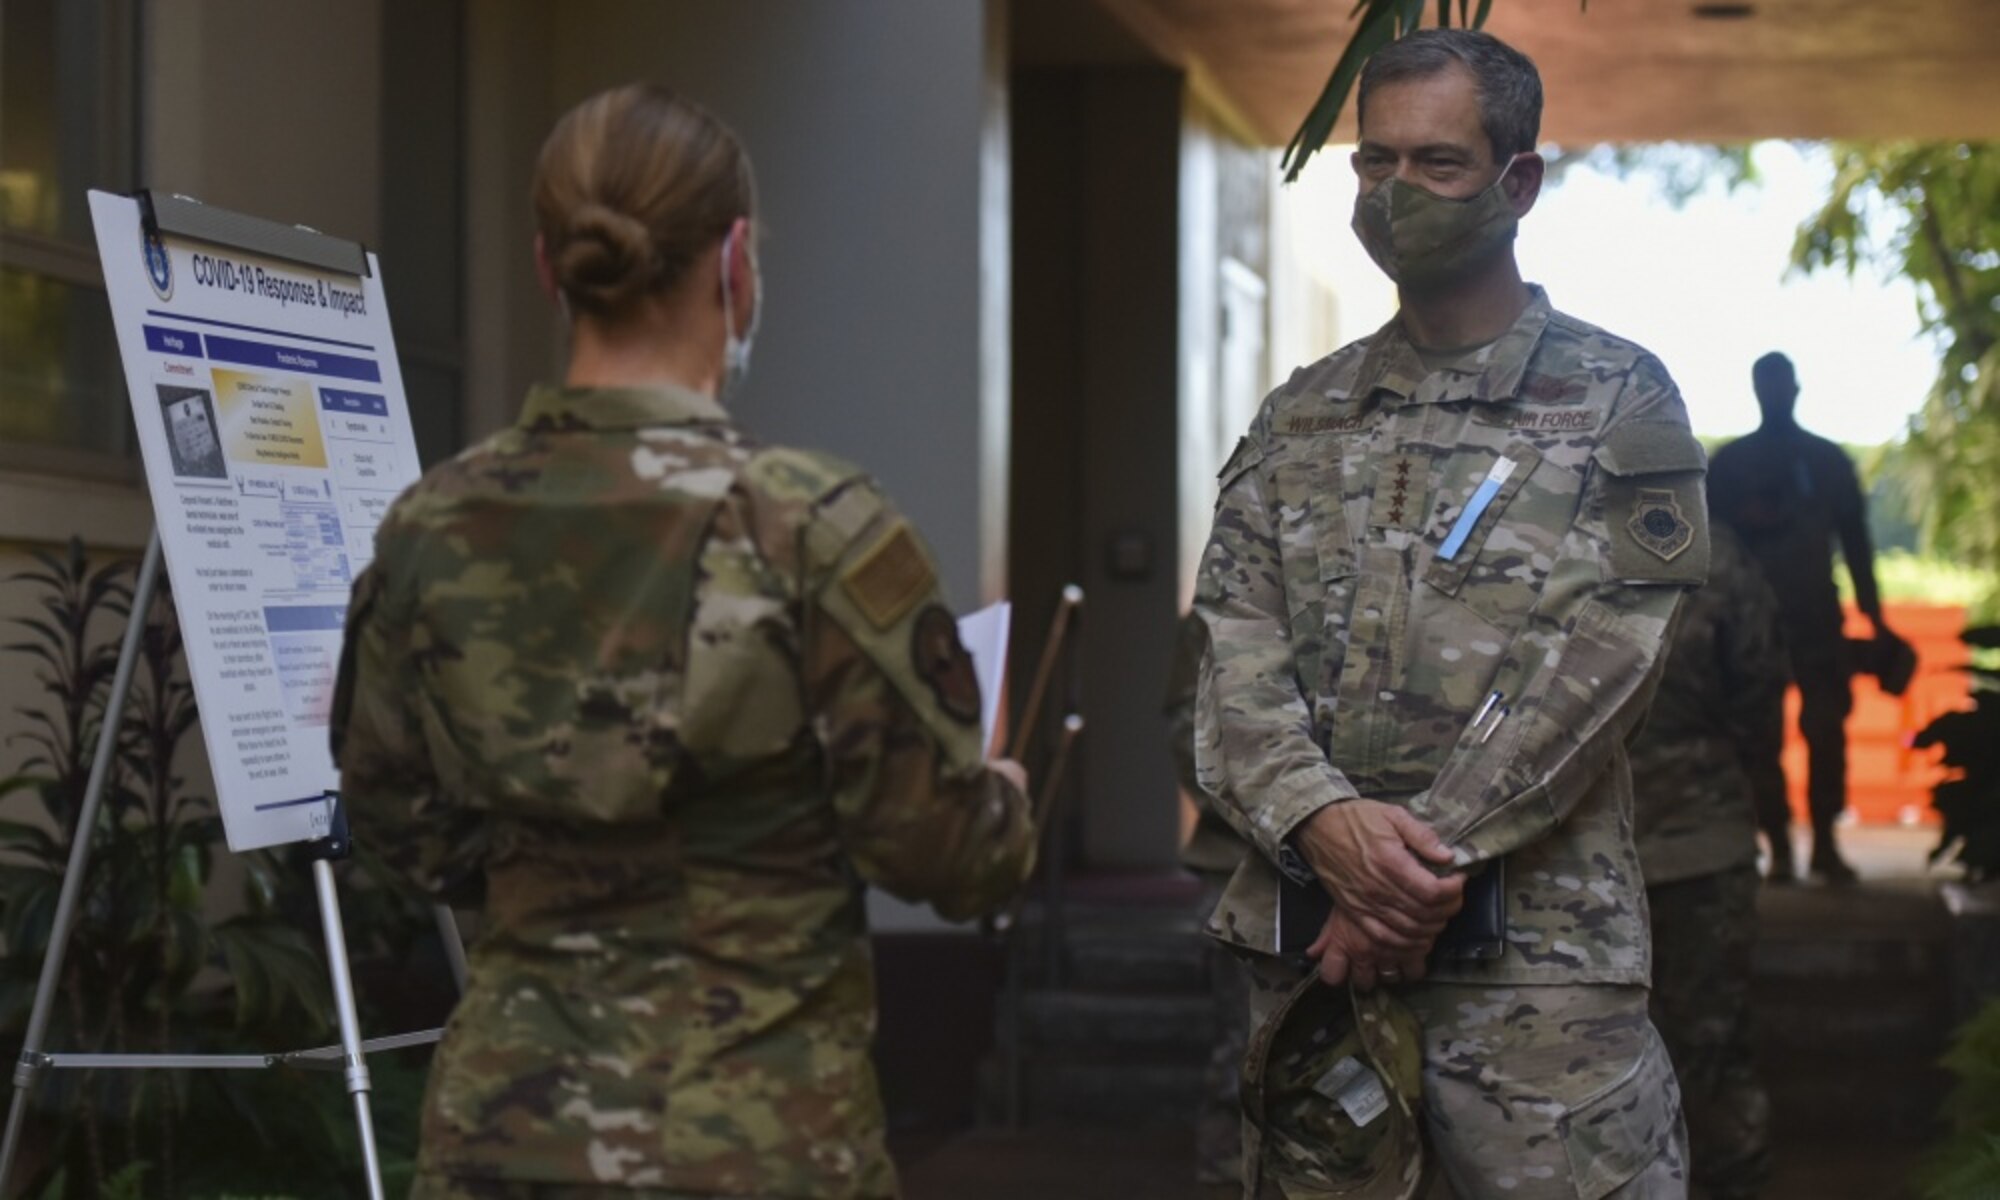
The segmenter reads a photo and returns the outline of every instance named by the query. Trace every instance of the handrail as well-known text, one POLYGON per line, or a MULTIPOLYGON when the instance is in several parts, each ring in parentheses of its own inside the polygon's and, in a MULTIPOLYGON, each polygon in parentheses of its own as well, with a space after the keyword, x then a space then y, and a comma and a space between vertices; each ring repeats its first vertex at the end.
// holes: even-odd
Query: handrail
MULTIPOLYGON (((1059 983, 1066 940, 1064 904, 1068 848, 1067 819, 1061 800, 1075 743, 1086 728, 1080 705, 1080 658, 1075 631, 1084 601, 1083 589, 1073 584, 1063 588, 1012 749, 1017 759, 1031 748, 1042 707, 1059 668, 1066 666, 1060 734, 1034 800, 1034 818, 1041 843, 1042 911, 1040 925, 1044 954, 1044 984, 1059 983)), ((1004 989, 1005 1120, 1009 1130, 1019 1130, 1022 1120, 1024 1051, 1022 1025, 1024 974, 1021 916, 1026 902, 1025 888, 996 922, 997 932, 1006 939, 1006 971, 1004 989)))

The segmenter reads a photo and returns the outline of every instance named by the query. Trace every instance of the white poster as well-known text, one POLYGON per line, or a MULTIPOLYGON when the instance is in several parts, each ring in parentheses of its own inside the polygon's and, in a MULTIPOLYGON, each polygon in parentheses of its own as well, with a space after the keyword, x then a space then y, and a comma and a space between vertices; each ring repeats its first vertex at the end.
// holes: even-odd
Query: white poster
POLYGON ((994 745, 1003 698, 1011 620, 1011 602, 1000 601, 960 618, 957 623, 960 636, 972 658, 981 696, 982 752, 991 756, 1002 750, 994 745))
POLYGON ((360 279, 197 241, 147 239, 136 200, 92 191, 90 207, 151 495, 229 845, 234 852, 323 836, 337 777, 328 746, 328 712, 352 580, 372 557, 373 533, 390 502, 421 473, 377 267, 360 279))

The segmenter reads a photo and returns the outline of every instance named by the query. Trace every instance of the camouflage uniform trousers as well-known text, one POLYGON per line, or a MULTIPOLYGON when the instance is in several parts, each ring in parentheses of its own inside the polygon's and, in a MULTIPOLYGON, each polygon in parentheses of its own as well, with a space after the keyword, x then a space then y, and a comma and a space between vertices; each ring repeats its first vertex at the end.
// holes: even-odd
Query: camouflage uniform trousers
MULTIPOLYGON (((1197 1116, 1195 1136, 1198 1181, 1205 1184, 1235 1183, 1241 1179, 1242 1121, 1240 1090, 1250 1024, 1250 976, 1243 962, 1223 944, 1204 938, 1212 1012, 1213 1045, 1203 1079, 1202 1104, 1197 1116)), ((1204 883, 1201 913, 1204 918, 1215 909, 1228 883, 1230 873, 1198 872, 1204 883)))
MULTIPOLYGON (((1686 1129, 1681 1117, 1679 1093, 1664 1044, 1648 1018, 1646 989, 1632 985, 1498 986, 1423 982, 1396 990, 1423 1026, 1425 1148, 1439 1169, 1427 1200, 1685 1200, 1688 1194, 1686 1129)), ((1299 967, 1262 957, 1251 965, 1252 1029, 1278 1006, 1300 977, 1299 967)))
POLYGON ((1750 960, 1755 938, 1758 879, 1754 866, 1744 866, 1648 888, 1655 950, 1652 1016, 1668 1047, 1683 1091, 1691 1144, 1693 1174, 1698 1186, 1717 1200, 1754 1197, 1771 1175, 1770 1101, 1756 1070, 1748 997, 1750 960))
POLYGON ((521 1181, 478 1179, 434 1174, 417 1174, 406 1200, 686 1200, 681 1194, 647 1190, 635 1190, 608 1186, 552 1184, 521 1181))
POLYGON ((750 1197, 716 1197, 655 1189, 480 1179, 432 1174, 418 1174, 406 1200, 758 1200, 750 1197))

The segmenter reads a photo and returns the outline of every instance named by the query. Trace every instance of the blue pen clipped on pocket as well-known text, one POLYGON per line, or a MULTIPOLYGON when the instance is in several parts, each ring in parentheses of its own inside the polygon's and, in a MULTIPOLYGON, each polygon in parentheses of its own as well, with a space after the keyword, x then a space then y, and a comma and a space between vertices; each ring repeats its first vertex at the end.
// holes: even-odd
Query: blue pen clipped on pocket
POLYGON ((1512 459, 1502 456, 1497 460, 1469 499, 1437 554, 1438 559, 1451 561, 1461 549, 1485 511, 1515 470, 1517 463, 1512 459))

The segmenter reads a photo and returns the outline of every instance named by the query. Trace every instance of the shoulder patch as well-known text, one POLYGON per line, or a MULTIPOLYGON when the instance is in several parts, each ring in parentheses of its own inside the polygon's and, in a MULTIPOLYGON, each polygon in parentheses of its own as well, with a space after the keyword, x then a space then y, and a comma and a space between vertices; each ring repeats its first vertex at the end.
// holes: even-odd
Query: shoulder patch
POLYGON ((1677 558, 1694 543, 1695 529, 1681 508, 1674 490, 1639 488, 1634 509, 1626 525, 1635 542, 1642 548, 1665 562, 1670 562, 1677 558))
POLYGON ((886 630, 898 621, 932 590, 936 579, 932 566, 906 521, 898 519, 888 533, 863 552, 841 576, 840 585, 864 617, 878 630, 886 630))
POLYGON ((977 725, 981 716, 981 700, 978 680, 973 662, 959 637, 956 619, 940 604, 933 604, 921 613, 912 626, 911 645, 912 666, 916 674, 930 689, 943 712, 960 724, 977 725))

